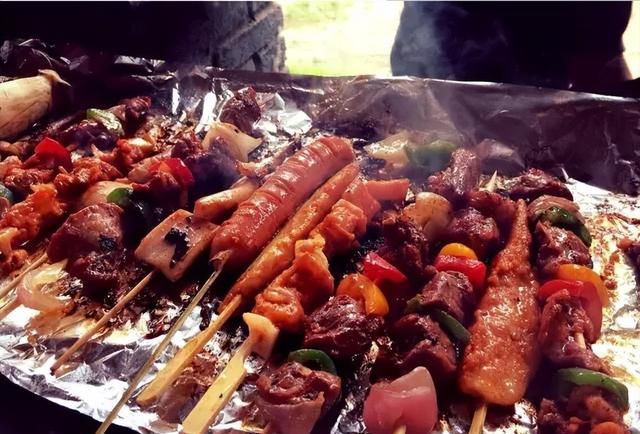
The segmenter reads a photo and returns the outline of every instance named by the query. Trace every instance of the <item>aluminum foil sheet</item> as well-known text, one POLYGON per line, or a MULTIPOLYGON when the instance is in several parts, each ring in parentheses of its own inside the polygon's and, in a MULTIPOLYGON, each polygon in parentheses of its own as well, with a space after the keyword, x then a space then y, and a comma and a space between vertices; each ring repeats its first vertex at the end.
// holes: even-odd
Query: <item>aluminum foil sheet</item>
MULTIPOLYGON (((640 426, 640 311, 638 278, 628 260, 615 245, 623 237, 640 238, 640 209, 636 196, 640 191, 640 103, 636 100, 488 83, 460 83, 410 78, 325 78, 226 71, 139 59, 112 57, 31 41, 6 44, 0 50, 0 76, 30 75, 39 68, 52 67, 75 86, 71 106, 107 105, 112 99, 146 93, 175 117, 195 119, 200 129, 217 116, 222 103, 230 96, 231 90, 251 85, 258 90, 266 111, 257 126, 270 146, 278 146, 294 136, 310 136, 320 132, 335 132, 367 143, 406 128, 453 137, 463 146, 482 145, 486 156, 504 175, 512 175, 527 164, 564 174, 593 234, 592 252, 595 269, 605 275, 612 288, 612 302, 605 314, 602 337, 593 348, 610 366, 615 376, 629 386, 631 409, 625 419, 635 434, 640 426)), ((121 330, 112 331, 86 347, 74 368, 56 379, 48 372, 55 356, 88 326, 83 323, 53 338, 29 340, 24 328, 34 312, 20 307, 0 323, 0 373, 35 394, 102 421, 127 388, 127 384, 163 337, 145 339, 145 317, 121 330)), ((329 426, 318 427, 318 433, 364 433, 359 414, 368 383, 368 370, 376 352, 374 347, 352 377, 343 379, 348 385, 343 408, 329 426)), ((249 377, 213 425, 211 432, 260 432, 261 422, 252 410, 251 397, 254 388, 249 377)), ((513 409, 490 409, 486 431, 494 433, 528 434, 536 432, 534 406, 525 400, 513 409)), ((179 425, 162 421, 153 408, 144 411, 131 402, 119 413, 116 423, 144 433, 179 433, 179 425)), ((464 400, 448 404, 437 430, 443 433, 467 433, 473 403, 464 400)), ((207 345, 222 367, 244 336, 241 328, 236 324, 227 326, 207 345)), ((199 331, 200 317, 196 310, 173 339, 171 345, 140 385, 141 389, 180 346, 199 331)), ((252 357, 248 362, 250 372, 257 372, 264 362, 252 357)), ((186 413, 195 401, 187 403, 182 411, 186 413)))

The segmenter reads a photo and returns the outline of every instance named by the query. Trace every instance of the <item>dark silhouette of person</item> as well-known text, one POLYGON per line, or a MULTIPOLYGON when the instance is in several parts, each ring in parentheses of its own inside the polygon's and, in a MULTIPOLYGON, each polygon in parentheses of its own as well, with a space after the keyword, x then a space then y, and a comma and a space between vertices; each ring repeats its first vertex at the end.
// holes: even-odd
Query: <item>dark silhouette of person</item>
POLYGON ((391 64, 394 75, 409 75, 444 79, 505 82, 575 90, 603 91, 631 78, 623 56, 622 36, 630 18, 632 2, 405 2, 391 55, 391 64))

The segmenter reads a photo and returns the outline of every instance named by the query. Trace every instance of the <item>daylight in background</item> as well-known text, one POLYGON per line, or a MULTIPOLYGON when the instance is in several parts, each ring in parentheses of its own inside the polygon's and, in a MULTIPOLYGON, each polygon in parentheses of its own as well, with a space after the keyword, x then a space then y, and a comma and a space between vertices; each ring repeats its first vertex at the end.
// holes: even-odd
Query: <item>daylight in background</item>
MULTIPOLYGON (((389 57, 403 5, 402 1, 328 0, 279 0, 284 12, 284 35, 287 47, 286 52, 286 63, 291 73, 323 75, 391 74, 389 57)), ((625 56, 633 77, 640 77, 640 2, 634 2, 631 19, 624 35, 625 56)))

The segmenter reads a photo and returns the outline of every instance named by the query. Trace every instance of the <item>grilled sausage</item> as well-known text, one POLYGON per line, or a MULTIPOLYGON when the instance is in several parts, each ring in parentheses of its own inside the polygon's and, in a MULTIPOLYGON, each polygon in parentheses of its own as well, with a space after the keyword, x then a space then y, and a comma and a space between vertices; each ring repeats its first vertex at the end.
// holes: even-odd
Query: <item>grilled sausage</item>
POLYGON ((470 327, 471 339, 465 350, 459 382, 462 391, 480 398, 489 404, 512 405, 522 398, 532 375, 536 370, 540 355, 537 337, 540 320, 540 312, 536 297, 537 286, 529 261, 532 236, 528 228, 525 202, 521 199, 517 205, 516 215, 509 240, 504 250, 496 256, 487 283, 487 289, 475 314, 475 323, 470 327))
POLYGON ((241 295, 245 301, 252 300, 254 296, 279 274, 290 265, 294 257, 294 249, 296 241, 305 238, 310 232, 327 214, 359 172, 357 164, 353 163, 345 167, 319 188, 295 214, 278 234, 267 246, 258 257, 240 277, 228 293, 223 302, 221 308, 222 309, 237 295, 241 295))
POLYGON ((350 141, 336 137, 321 137, 285 160, 259 189, 255 191, 249 199, 242 203, 229 219, 218 230, 211 243, 211 257, 215 257, 219 252, 230 251, 230 256, 226 266, 236 270, 253 260, 281 226, 307 197, 332 175, 355 158, 350 141))

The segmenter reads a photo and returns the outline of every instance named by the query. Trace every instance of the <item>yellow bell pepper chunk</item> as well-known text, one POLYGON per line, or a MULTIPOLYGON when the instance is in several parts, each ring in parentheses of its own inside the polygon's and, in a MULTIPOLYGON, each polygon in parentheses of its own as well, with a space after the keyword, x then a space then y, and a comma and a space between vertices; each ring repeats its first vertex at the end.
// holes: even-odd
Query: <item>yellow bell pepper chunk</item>
POLYGON ((337 287, 336 295, 346 295, 351 297, 356 300, 362 300, 364 303, 365 311, 369 316, 370 314, 384 316, 389 313, 389 306, 385 296, 378 286, 363 274, 357 273, 346 275, 337 287))
POLYGON ((609 296, 608 291, 599 275, 596 272, 589 268, 581 265, 571 264, 563 264, 558 267, 556 278, 560 279, 569 280, 573 280, 592 283, 596 287, 598 295, 603 305, 606 306, 609 304, 609 296))
POLYGON ((463 244, 459 243, 451 243, 446 245, 440 250, 439 255, 450 256, 463 257, 475 260, 478 260, 477 256, 473 250, 463 244))

